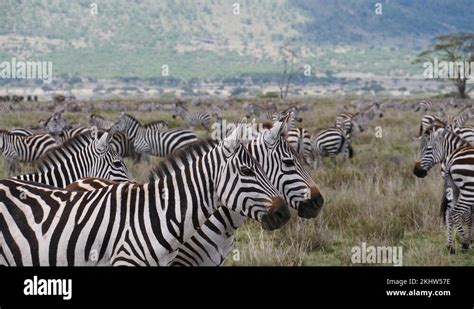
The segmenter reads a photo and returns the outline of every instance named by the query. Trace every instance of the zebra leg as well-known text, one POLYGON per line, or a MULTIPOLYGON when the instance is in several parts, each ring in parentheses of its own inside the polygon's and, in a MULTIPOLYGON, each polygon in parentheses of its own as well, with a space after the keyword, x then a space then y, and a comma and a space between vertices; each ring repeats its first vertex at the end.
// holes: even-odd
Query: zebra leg
POLYGON ((448 207, 446 211, 446 219, 445 217, 447 232, 447 240, 448 244, 447 247, 448 251, 451 255, 455 254, 455 249, 453 239, 453 220, 451 212, 451 209, 448 207))
MULTIPOLYGON (((453 201, 456 205, 453 211, 453 217, 455 226, 459 235, 460 235, 462 246, 462 252, 466 252, 469 249, 470 241, 472 218, 471 206, 470 205, 471 203, 468 197, 464 196, 461 192, 458 199, 453 201)), ((457 190, 453 190, 454 193, 457 190)))
POLYGON ((471 239, 472 233, 471 235, 472 229, 472 218, 471 209, 468 210, 470 211, 465 211, 463 214, 463 220, 464 224, 463 228, 464 232, 464 235, 462 243, 462 252, 464 253, 468 251, 470 245, 471 239))
POLYGON ((14 158, 10 158, 12 159, 7 159, 6 162, 7 167, 8 171, 8 175, 9 177, 14 176, 16 171, 19 170, 17 160, 14 158))
POLYGON ((332 154, 331 153, 330 158, 334 166, 337 166, 336 155, 337 154, 332 154))
POLYGON ((150 154, 148 153, 144 153, 140 155, 144 156, 143 157, 143 161, 144 160, 146 164, 150 164, 150 154))

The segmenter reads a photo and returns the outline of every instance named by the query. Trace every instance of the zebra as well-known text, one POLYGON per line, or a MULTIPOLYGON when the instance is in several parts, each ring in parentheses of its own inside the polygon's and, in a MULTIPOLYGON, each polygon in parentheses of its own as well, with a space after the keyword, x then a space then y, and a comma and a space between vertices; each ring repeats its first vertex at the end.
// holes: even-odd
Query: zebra
POLYGON ((94 126, 101 130, 110 130, 114 124, 114 122, 112 121, 107 120, 103 117, 99 115, 95 114, 90 114, 88 118, 89 125, 92 127, 93 126, 94 126))
POLYGON ((432 99, 425 99, 420 101, 419 104, 415 110, 415 112, 421 111, 424 115, 427 111, 433 111, 440 112, 444 114, 447 110, 448 107, 451 106, 455 108, 457 107, 457 105, 453 98, 447 98, 443 99, 436 100, 432 99))
POLYGON ((210 122, 211 118, 210 114, 205 112, 197 113, 193 113, 189 112, 187 108, 183 104, 181 101, 176 104, 175 110, 172 116, 174 118, 180 117, 184 121, 185 125, 188 129, 193 129, 198 126, 202 126, 206 131, 210 131, 210 122))
POLYGON ((422 146, 419 159, 415 164, 414 173, 417 177, 422 178, 426 176, 428 171, 437 163, 444 162, 444 192, 446 201, 445 209, 445 219, 447 230, 447 247, 451 255, 455 253, 454 241, 452 236, 454 227, 461 237, 462 245, 462 251, 467 251, 470 245, 472 228, 472 216, 474 204, 473 191, 474 193, 474 185, 472 180, 474 179, 474 148, 461 138, 446 128, 441 129, 432 131, 426 141, 422 146))
POLYGON ((72 129, 71 125, 66 119, 62 118, 62 113, 56 112, 45 121, 44 126, 46 129, 48 133, 55 137, 57 137, 62 132, 67 129, 72 129))
MULTIPOLYGON (((318 188, 309 174, 302 166, 293 149, 286 141, 284 135, 288 119, 286 118, 281 121, 275 123, 271 129, 263 131, 248 144, 248 149, 252 155, 261 166, 275 187, 282 193, 287 203, 298 210, 298 216, 305 218, 313 218, 317 216, 322 208, 324 200, 318 188)), ((224 207, 220 207, 198 230, 187 242, 181 245, 178 254, 171 264, 175 266, 221 266, 234 244, 234 231, 244 222, 245 217, 224 207)), ((95 190, 114 183, 100 179, 82 179, 71 186, 72 190, 84 191, 95 190)))
POLYGON ((328 128, 323 130, 315 132, 311 137, 312 152, 312 156, 313 168, 316 169, 322 164, 322 158, 328 156, 332 161, 335 166, 336 164, 336 158, 337 154, 342 153, 343 155, 343 159, 346 161, 347 157, 352 158, 353 156, 353 150, 351 145, 344 131, 338 128, 328 128))
POLYGON ((273 116, 277 111, 276 106, 271 102, 268 103, 266 107, 252 103, 246 103, 243 106, 243 108, 247 118, 251 118, 251 116, 254 116, 259 119, 264 120, 270 120, 274 117, 273 116))
POLYGON ((42 134, 31 136, 21 136, 13 134, 5 130, 0 130, 0 150, 5 160, 8 170, 8 175, 11 176, 19 169, 18 162, 23 162, 30 163, 34 162, 43 156, 44 153, 56 146, 56 141, 50 134, 42 134))
POLYGON ((258 221, 266 231, 282 227, 291 217, 286 202, 274 187, 240 139, 242 128, 238 127, 224 142, 202 141, 188 146, 162 161, 153 171, 150 181, 145 184, 121 183, 86 192, 60 190, 46 185, 12 179, 0 180, 0 265, 12 266, 17 265, 50 266, 82 265, 141 266, 169 265, 176 255, 180 245, 188 240, 221 203, 225 207, 258 221))
MULTIPOLYGON (((323 206, 324 200, 318 188, 309 174, 303 167, 292 147, 285 141, 284 133, 288 121, 288 117, 280 121, 276 122, 271 129, 260 132, 248 145, 248 149, 252 155, 261 166, 272 183, 283 195, 287 203, 298 211, 298 215, 303 218, 314 218, 319 214, 323 206)), ((222 265, 234 245, 234 235, 237 228, 245 222, 245 217, 226 208, 221 207, 215 212, 189 241, 181 245, 177 256, 174 260, 172 266, 217 266, 222 265)))
POLYGON ((118 132, 124 132, 130 140, 136 153, 144 155, 146 161, 149 162, 149 154, 156 156, 163 157, 188 144, 198 141, 196 134, 192 131, 179 129, 173 129, 158 131, 144 128, 140 123, 140 122, 130 115, 122 113, 116 123, 118 132))
POLYGON ((37 163, 36 172, 13 177, 17 179, 31 181, 53 186, 59 188, 63 188, 77 180, 84 177, 98 177, 118 181, 131 181, 133 178, 127 168, 122 159, 113 149, 110 144, 112 135, 106 132, 99 136, 101 133, 94 127, 92 131, 87 132, 76 135, 64 143, 47 151, 37 163))

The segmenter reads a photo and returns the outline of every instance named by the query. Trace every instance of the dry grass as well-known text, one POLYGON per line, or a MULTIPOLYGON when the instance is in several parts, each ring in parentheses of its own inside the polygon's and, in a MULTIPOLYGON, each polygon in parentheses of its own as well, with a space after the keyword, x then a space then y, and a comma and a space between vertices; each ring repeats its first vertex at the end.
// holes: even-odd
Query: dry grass
MULTIPOLYGON (((354 137, 353 142, 356 157, 333 168, 328 160, 323 167, 311 173, 325 198, 324 210, 318 219, 306 220, 298 218, 295 211, 291 220, 283 229, 272 232, 263 232, 257 223, 248 221, 236 233, 236 248, 240 255, 240 260, 227 259, 226 265, 351 265, 351 248, 364 242, 370 245, 403 246, 404 265, 474 265, 473 250, 468 253, 449 256, 446 249, 445 230, 439 216, 441 179, 438 168, 433 169, 425 179, 417 179, 411 172, 418 153, 418 144, 411 139, 417 134, 419 115, 411 111, 390 109, 384 112, 384 117, 371 122, 370 130, 354 137), (382 126, 382 138, 375 137, 375 126, 382 126)), ((314 111, 304 114, 303 126, 312 129, 331 126, 336 113, 335 105, 348 102, 331 100, 323 100, 316 103, 314 111)), ((14 113, 1 113, 0 120, 2 129, 35 124, 38 119, 48 117, 46 113, 14 113)), ((179 126, 180 122, 171 118, 171 113, 133 113, 139 120, 146 121, 160 119, 168 120, 172 126, 179 126)), ((143 164, 135 166, 127 159, 128 166, 139 182, 146 180, 150 167, 143 164)), ((66 114, 71 120, 86 123, 86 114, 66 114)), ((235 119, 243 113, 237 108, 224 114, 235 119)), ((118 112, 96 111, 111 119, 117 116, 118 112)), ((0 160, 0 177, 6 177, 2 160, 0 160)), ((152 165, 158 162, 159 158, 152 158, 152 165)), ((206 136, 202 130, 197 135, 206 136)))

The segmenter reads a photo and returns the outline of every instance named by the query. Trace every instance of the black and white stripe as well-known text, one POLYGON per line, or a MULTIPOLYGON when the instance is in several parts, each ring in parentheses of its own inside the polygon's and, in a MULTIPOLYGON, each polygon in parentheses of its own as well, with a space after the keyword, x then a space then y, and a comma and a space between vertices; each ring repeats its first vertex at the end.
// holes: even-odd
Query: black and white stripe
POLYGON ((185 125, 189 129, 194 129, 199 126, 202 126, 206 131, 210 131, 210 124, 211 118, 210 114, 205 112, 195 113, 189 112, 187 108, 179 101, 176 105, 175 110, 172 117, 174 118, 179 117, 182 119, 185 125))
MULTIPOLYGON (((290 206, 298 210, 299 216, 305 218, 313 218, 318 215, 323 205, 323 199, 318 188, 309 174, 303 167, 292 147, 286 141, 284 135, 285 128, 288 117, 282 122, 277 122, 270 130, 266 130, 257 135, 250 143, 248 147, 251 154, 261 166, 275 188, 277 188, 290 206)), ((220 266, 234 246, 234 234, 237 228, 244 223, 245 217, 226 208, 220 207, 190 239, 180 247, 179 252, 172 265, 187 266, 220 266)))
POLYGON ((13 134, 5 130, 0 130, 0 150, 5 160, 8 167, 8 176, 13 175, 18 169, 18 162, 34 162, 43 156, 44 153, 56 146, 56 141, 51 135, 45 134, 30 136, 21 136, 13 134))
POLYGON ((443 128, 442 129, 434 130, 428 135, 423 136, 425 140, 422 144, 419 161, 416 162, 414 172, 417 177, 425 177, 428 171, 437 163, 443 163, 444 187, 443 198, 445 218, 447 229, 448 250, 453 254, 455 250, 453 235, 453 227, 457 230, 462 242, 462 248, 465 252, 469 247, 472 235, 472 210, 474 206, 474 148, 461 138, 454 133, 447 129, 443 128))
POLYGON ((144 266, 159 265, 169 265, 176 255, 180 245, 188 240, 213 212, 220 206, 216 201, 221 201, 225 207, 261 222, 264 229, 270 230, 280 227, 289 220, 289 210, 282 197, 272 185, 257 163, 235 134, 222 142, 206 142, 196 143, 177 153, 160 164, 149 183, 142 185, 123 183, 88 192, 72 192, 30 182, 10 179, 0 181, 0 265, 42 265, 47 266, 80 265, 144 266))
POLYGON ((51 185, 58 188, 64 188, 73 182, 85 177, 97 177, 117 181, 132 181, 131 175, 120 156, 113 150, 110 144, 112 136, 106 132, 102 134, 96 130, 76 135, 63 144, 53 148, 46 152, 37 165, 37 171, 33 173, 16 176, 16 179, 26 180, 51 185))
POLYGON ((353 156, 353 150, 351 145, 344 131, 338 128, 329 128, 317 132, 311 137, 313 167, 316 169, 322 164, 322 158, 327 157, 331 159, 334 164, 336 164, 336 158, 337 154, 342 153, 344 160, 353 156))
POLYGON ((117 129, 126 134, 133 146, 135 152, 144 155, 145 159, 149 161, 148 157, 150 154, 156 156, 163 157, 185 146, 198 140, 196 135, 193 131, 178 129, 173 129, 158 131, 144 128, 140 123, 140 122, 130 115, 126 114, 122 114, 119 118, 117 124, 117 129))

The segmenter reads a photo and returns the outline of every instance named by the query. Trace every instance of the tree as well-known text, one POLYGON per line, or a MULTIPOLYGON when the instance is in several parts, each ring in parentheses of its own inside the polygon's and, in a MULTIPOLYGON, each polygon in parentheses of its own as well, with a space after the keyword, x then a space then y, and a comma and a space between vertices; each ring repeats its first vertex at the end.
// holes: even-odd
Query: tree
POLYGON ((278 84, 280 93, 279 95, 280 99, 285 99, 288 95, 290 83, 294 73, 294 67, 296 55, 295 51, 289 48, 287 43, 282 49, 283 61, 284 66, 282 76, 280 80, 279 78, 278 84))
MULTIPOLYGON (((469 62, 469 63, 474 61, 474 33, 461 33, 457 34, 441 35, 434 38, 434 43, 430 45, 428 49, 418 54, 414 63, 419 63, 428 61, 431 62, 434 57, 438 57, 439 61, 457 62, 458 61, 469 62)), ((453 81, 458 90, 460 98, 468 98, 468 94, 472 87, 470 89, 466 89, 466 82, 469 76, 461 75, 461 70, 456 70, 456 77, 453 81)))

